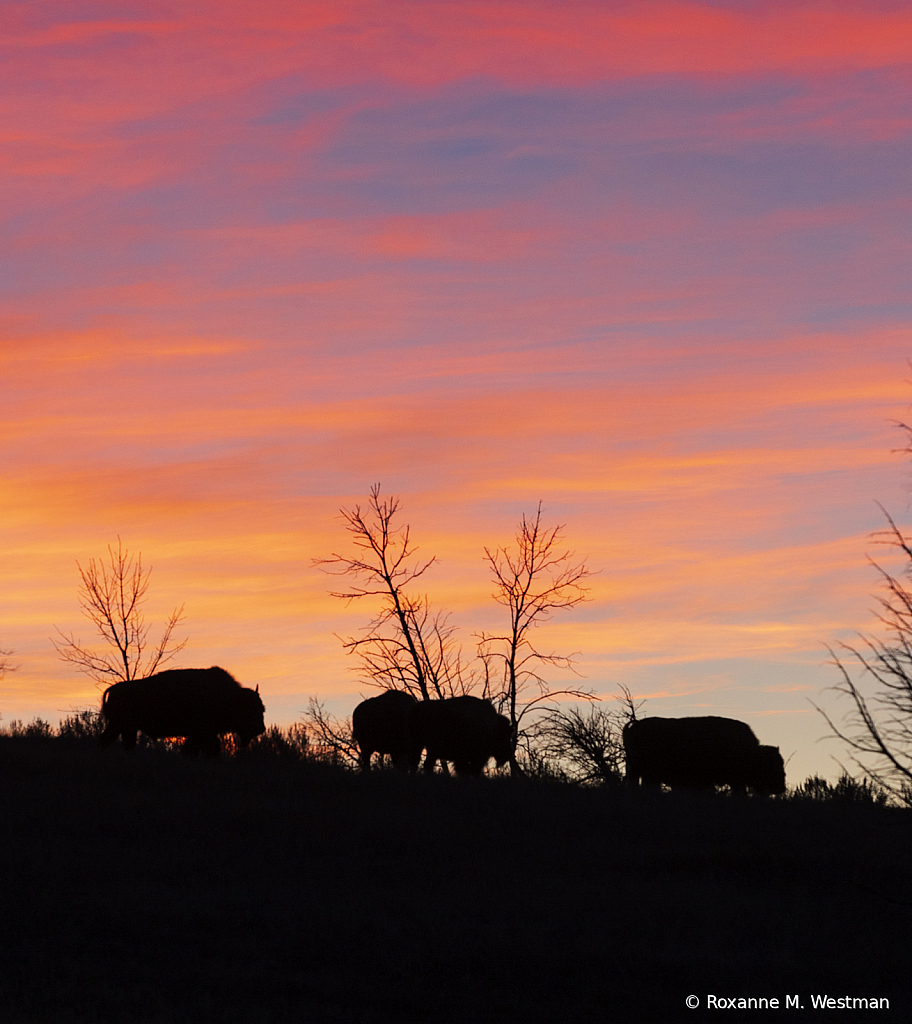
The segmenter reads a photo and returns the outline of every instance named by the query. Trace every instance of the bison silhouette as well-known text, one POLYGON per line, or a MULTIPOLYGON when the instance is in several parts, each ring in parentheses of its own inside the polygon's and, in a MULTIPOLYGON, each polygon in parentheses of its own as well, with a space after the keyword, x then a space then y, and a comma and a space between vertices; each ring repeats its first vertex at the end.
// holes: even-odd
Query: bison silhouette
POLYGON ((234 732, 242 748, 265 730, 264 707, 257 690, 242 687, 228 672, 217 666, 206 669, 181 669, 167 670, 145 678, 122 681, 111 685, 103 695, 101 713, 107 724, 99 739, 99 747, 103 749, 121 735, 124 750, 134 750, 140 731, 153 738, 184 737, 182 752, 189 754, 203 753, 208 756, 219 756, 219 735, 234 732))
POLYGON ((747 723, 727 718, 708 716, 675 719, 655 717, 629 722, 623 729, 627 781, 632 784, 664 784, 672 788, 711 789, 718 785, 729 785, 733 791, 744 792, 747 787, 766 793, 782 793, 786 789, 784 765, 778 747, 762 746, 747 723))
POLYGON ((413 762, 411 757, 408 727, 409 712, 418 702, 412 695, 403 691, 389 690, 377 696, 366 699, 355 708, 352 715, 352 728, 355 741, 359 748, 359 762, 363 771, 369 771, 372 753, 388 754, 396 768, 403 769, 417 767, 420 751, 413 762))
POLYGON ((425 771, 432 771, 438 759, 446 771, 446 762, 453 762, 457 774, 480 775, 490 758, 494 758, 497 765, 501 766, 513 756, 513 736, 509 720, 497 712, 490 702, 470 695, 465 695, 446 699, 417 702, 410 711, 408 724, 411 743, 410 757, 417 766, 422 749, 426 751, 425 771))

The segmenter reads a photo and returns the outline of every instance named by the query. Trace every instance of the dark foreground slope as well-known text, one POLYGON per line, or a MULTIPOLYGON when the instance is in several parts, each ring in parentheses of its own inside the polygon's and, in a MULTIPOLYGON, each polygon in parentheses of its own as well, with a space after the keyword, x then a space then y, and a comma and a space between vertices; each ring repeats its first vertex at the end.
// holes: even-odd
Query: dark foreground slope
POLYGON ((753 1019, 786 1014, 820 1021, 832 1015, 809 1009, 812 994, 889 997, 890 1011, 840 1013, 838 1019, 909 1019, 912 998, 907 957, 912 916, 912 849, 907 812, 868 806, 584 791, 490 779, 402 778, 387 772, 364 777, 301 765, 261 761, 192 762, 162 751, 111 752, 0 738, 0 868, 5 883, 0 920, 0 1019, 13 1022, 195 1022, 454 1022, 696 1021, 741 1018, 743 1012, 687 1010, 686 996, 800 997, 806 1011, 749 1012, 753 1019))

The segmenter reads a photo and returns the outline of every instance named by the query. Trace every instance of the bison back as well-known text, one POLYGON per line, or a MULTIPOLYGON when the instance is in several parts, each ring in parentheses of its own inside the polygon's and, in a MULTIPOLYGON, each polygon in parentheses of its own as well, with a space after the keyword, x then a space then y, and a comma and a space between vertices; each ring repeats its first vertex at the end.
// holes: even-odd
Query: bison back
POLYGON ((418 702, 409 715, 409 724, 413 753, 427 750, 428 766, 432 767, 435 760, 452 761, 459 773, 480 774, 488 760, 493 757, 498 765, 505 763, 512 755, 512 736, 509 720, 499 714, 489 701, 469 695, 440 700, 418 702))
POLYGON ((759 756, 759 742, 747 723, 721 717, 707 716, 688 718, 648 718, 627 723, 623 732, 628 779, 632 782, 663 783, 672 787, 710 788, 717 785, 728 785, 739 788, 754 784, 759 756))
POLYGON ((389 755, 397 765, 403 766, 407 760, 410 747, 408 724, 409 713, 418 701, 410 694, 403 691, 390 690, 361 702, 354 710, 352 716, 352 729, 354 738, 360 750, 362 767, 368 767, 371 755, 375 752, 389 755))
POLYGON ((206 669, 179 669, 167 670, 146 678, 123 681, 112 685, 104 693, 101 710, 111 729, 116 728, 120 732, 140 731, 153 738, 177 736, 192 737, 215 734, 238 733, 244 743, 265 731, 264 708, 257 692, 241 686, 225 669, 213 667, 206 669))

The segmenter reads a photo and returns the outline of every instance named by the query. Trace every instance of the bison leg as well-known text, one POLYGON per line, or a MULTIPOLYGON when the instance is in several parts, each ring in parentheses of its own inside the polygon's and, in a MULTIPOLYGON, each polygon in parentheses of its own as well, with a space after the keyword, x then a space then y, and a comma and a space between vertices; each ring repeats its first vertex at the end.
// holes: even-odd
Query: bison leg
POLYGON ((640 785, 645 789, 653 791, 661 791, 662 784, 664 780, 659 774, 652 774, 647 772, 640 775, 633 775, 633 785, 640 785))
POLYGON ((217 758, 220 756, 221 747, 219 735, 215 733, 201 737, 199 740, 199 749, 204 757, 217 758))
POLYGON ((409 771, 411 767, 410 757, 407 751, 399 750, 390 755, 394 768, 398 771, 409 771))
POLYGON ((635 787, 639 787, 641 783, 646 785, 646 779, 643 774, 642 767, 634 756, 628 755, 626 759, 625 772, 625 779, 628 784, 635 787))
POLYGON ((102 750, 106 748, 120 736, 120 728, 112 723, 109 722, 100 736, 98 740, 98 747, 102 750))
POLYGON ((450 775, 449 767, 446 759, 428 750, 424 765, 424 771, 430 773, 434 772, 437 761, 439 760, 443 774, 450 775))
POLYGON ((411 744, 407 752, 407 764, 409 772, 416 772, 420 769, 421 765, 422 747, 411 744))
POLYGON ((361 772, 369 772, 371 759, 373 752, 371 749, 365 748, 359 748, 359 764, 361 772))
POLYGON ((137 730, 128 728, 121 731, 123 748, 126 751, 132 751, 135 749, 137 742, 137 730))
POLYGON ((220 742, 218 734, 195 734, 185 738, 181 748, 181 754, 189 756, 193 756, 199 753, 207 757, 218 757, 220 753, 220 742))

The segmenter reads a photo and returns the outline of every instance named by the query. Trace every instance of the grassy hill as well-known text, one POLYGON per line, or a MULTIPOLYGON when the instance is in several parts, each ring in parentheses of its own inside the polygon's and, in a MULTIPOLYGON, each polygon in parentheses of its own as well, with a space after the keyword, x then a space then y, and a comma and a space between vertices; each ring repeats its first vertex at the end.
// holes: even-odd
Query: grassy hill
POLYGON ((233 1024, 420 1022, 623 1022, 720 1020, 744 1013, 703 1010, 707 994, 783 998, 796 993, 809 1010, 811 994, 888 997, 891 1010, 841 1013, 839 1019, 908 1019, 912 994, 907 952, 912 901, 910 812, 869 803, 632 792, 493 778, 401 777, 389 771, 364 775, 263 755, 207 763, 158 749, 96 752, 87 742, 0 736, 0 860, 5 893, 0 904, 0 1016, 4 1021, 233 1024), (684 1007, 690 994, 700 996, 701 1010, 684 1007))

